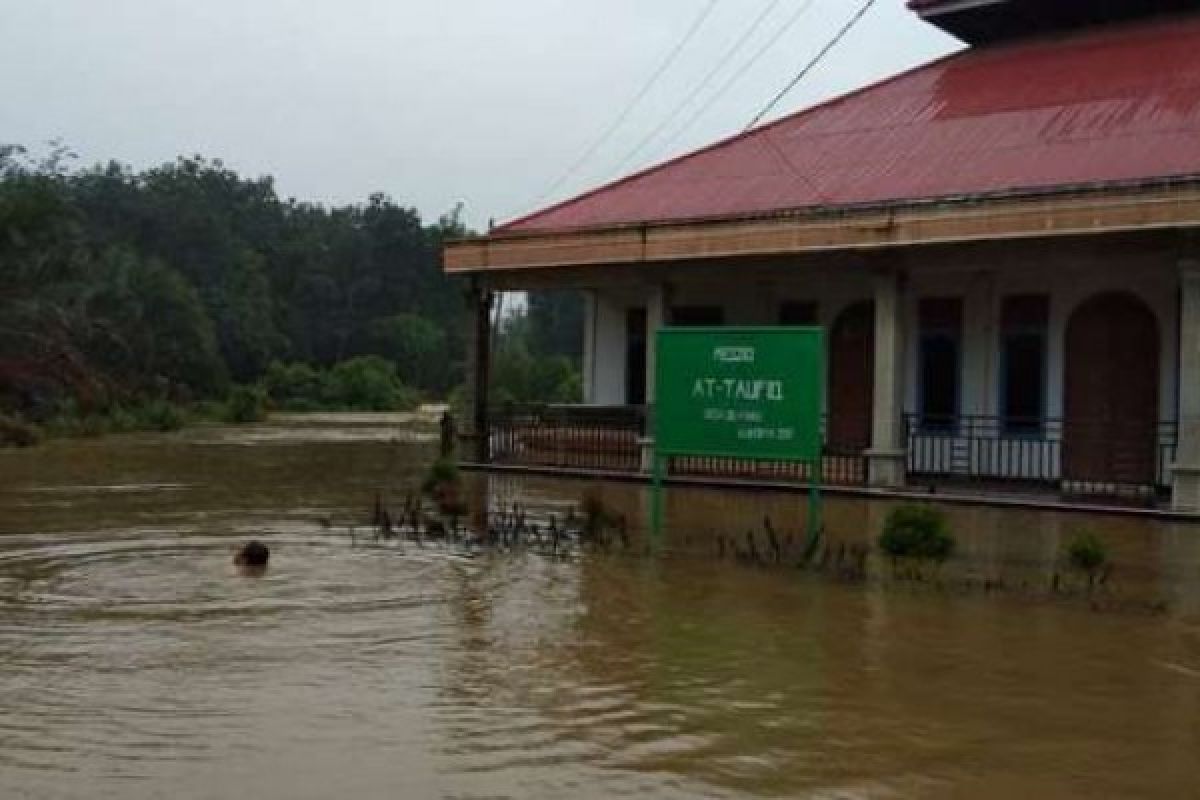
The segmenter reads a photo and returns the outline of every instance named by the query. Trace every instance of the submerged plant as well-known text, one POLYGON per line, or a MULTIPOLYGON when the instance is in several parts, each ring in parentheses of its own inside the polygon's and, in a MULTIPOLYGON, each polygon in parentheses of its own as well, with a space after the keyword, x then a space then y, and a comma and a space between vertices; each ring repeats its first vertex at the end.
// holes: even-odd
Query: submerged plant
POLYGON ((930 506, 914 505, 904 505, 895 509, 889 514, 878 542, 881 550, 894 560, 905 559, 943 563, 952 556, 956 547, 956 542, 949 530, 947 520, 942 512, 930 506))
POLYGON ((580 510, 583 517, 582 532, 585 538, 598 544, 607 544, 606 535, 609 531, 617 531, 628 546, 625 517, 609 507, 605 502, 601 491, 594 487, 587 490, 581 499, 580 510))
POLYGON ((460 471, 456 463, 452 460, 443 458, 437 460, 430 465, 422 481, 421 488, 422 493, 426 495, 432 495, 440 485, 460 483, 461 479, 460 471))
POLYGON ((1106 565, 1109 559, 1106 545, 1095 534, 1087 533, 1075 536, 1067 545, 1066 554, 1072 567, 1083 572, 1092 573, 1106 565))
POLYGON ((1110 559, 1107 547, 1103 541, 1093 533, 1080 533, 1073 537, 1064 550, 1064 555, 1071 568, 1087 576, 1089 591, 1095 587, 1099 578, 1102 584, 1106 579, 1110 563, 1110 559))
POLYGON ((456 463, 450 459, 442 458, 434 462, 428 470, 421 484, 421 493, 432 500, 439 513, 455 520, 469 512, 464 496, 461 475, 456 463))

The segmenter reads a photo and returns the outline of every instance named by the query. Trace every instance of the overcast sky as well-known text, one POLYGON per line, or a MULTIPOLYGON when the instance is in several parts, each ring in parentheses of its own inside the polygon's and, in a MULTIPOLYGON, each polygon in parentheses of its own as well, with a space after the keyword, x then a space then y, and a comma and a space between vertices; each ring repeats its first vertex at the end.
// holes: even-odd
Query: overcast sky
MULTIPOLYGON (((673 65, 611 138, 552 194, 545 195, 613 123, 696 22, 711 0, 110 0, 0 0, 0 143, 34 144, 61 137, 88 163, 114 158, 142 168, 192 152, 219 158, 247 175, 273 174, 282 195, 329 203, 356 202, 379 190, 433 218, 463 201, 469 223, 477 227, 502 219, 740 130, 852 15, 860 0, 720 0, 673 65), (632 153, 713 70, 724 64, 707 88, 640 152, 632 153), (768 8, 764 22, 727 63, 723 59, 768 8)), ((775 112, 776 117, 949 52, 958 45, 904 10, 904 0, 879 0, 869 16, 775 112)))

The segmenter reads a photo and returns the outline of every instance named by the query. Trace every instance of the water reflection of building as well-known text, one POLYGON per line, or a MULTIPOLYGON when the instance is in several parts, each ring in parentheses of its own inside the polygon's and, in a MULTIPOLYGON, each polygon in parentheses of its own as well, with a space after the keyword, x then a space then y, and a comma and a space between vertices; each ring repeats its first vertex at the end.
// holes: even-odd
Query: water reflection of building
MULTIPOLYGON (((964 51, 509 223, 482 238, 449 245, 446 269, 472 278, 476 353, 487 353, 489 295, 496 290, 583 289, 588 297, 585 367, 587 409, 544 411, 519 418, 487 413, 485 390, 473 390, 480 459, 636 471, 642 407, 655 402, 653 332, 665 325, 819 324, 829 329, 828 444, 833 480, 885 487, 971 481, 982 491, 1016 486, 1150 498, 1172 491, 1177 508, 1200 509, 1200 351, 1179 344, 1200 341, 1200 250, 1192 233, 1200 222, 1200 16, 1181 0, 1120 0, 1116 3, 912 0, 913 12, 967 42, 964 51)), ((486 358, 476 358, 475 387, 486 386, 486 358)), ((698 468, 707 474, 735 469, 716 462, 698 468)))

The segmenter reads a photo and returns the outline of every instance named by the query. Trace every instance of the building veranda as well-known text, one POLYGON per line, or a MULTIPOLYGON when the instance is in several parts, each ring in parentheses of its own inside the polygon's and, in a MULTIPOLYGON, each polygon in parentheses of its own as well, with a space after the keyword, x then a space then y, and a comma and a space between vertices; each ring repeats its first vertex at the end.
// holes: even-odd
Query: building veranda
MULTIPOLYGON (((473 308, 470 435, 474 462, 626 472, 642 469, 655 396, 653 334, 663 326, 819 325, 828 332, 824 479, 839 485, 882 488, 970 485, 975 492, 1035 491, 1200 509, 1200 13, 1180 2, 1093 4, 913 1, 911 8, 972 44, 957 54, 617 182, 446 249, 446 270, 469 278, 473 308), (486 390, 490 295, 498 290, 581 290, 587 299, 584 365, 585 405, 573 408, 489 409, 486 390)), ((674 474, 804 482, 802 467, 677 459, 674 474)))

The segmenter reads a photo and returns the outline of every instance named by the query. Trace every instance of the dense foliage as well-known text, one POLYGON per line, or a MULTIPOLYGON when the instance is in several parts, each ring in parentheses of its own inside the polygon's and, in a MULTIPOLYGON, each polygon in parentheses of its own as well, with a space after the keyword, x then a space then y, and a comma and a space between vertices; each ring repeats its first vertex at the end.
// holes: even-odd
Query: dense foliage
MULTIPOLYGON (((0 146, 0 411, 40 422, 71 415, 81 418, 160 400, 177 404, 231 398, 241 416, 256 416, 251 396, 230 393, 234 386, 261 382, 271 400, 286 408, 392 408, 412 404, 419 394, 442 398, 463 380, 463 289, 440 270, 440 248, 445 237, 466 234, 455 213, 427 226, 416 212, 376 193, 361 205, 332 208, 278 198, 271 178, 245 179, 218 162, 194 156, 138 173, 117 162, 85 169, 71 169, 71 153, 57 145, 39 160, 17 146, 0 146)), ((502 390, 520 399, 556 399, 570 394, 579 314, 573 303, 533 301, 507 324, 497 346, 516 385, 502 390)))

